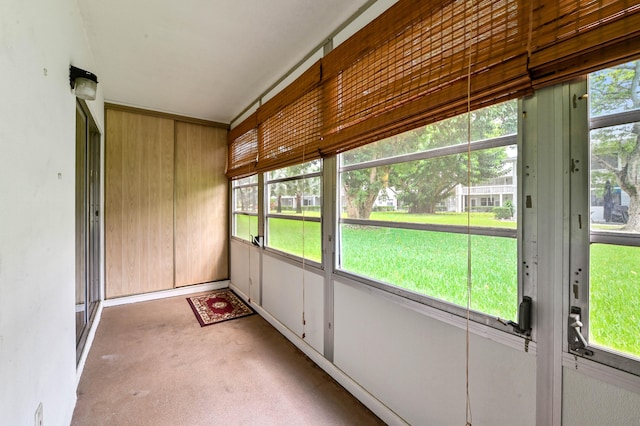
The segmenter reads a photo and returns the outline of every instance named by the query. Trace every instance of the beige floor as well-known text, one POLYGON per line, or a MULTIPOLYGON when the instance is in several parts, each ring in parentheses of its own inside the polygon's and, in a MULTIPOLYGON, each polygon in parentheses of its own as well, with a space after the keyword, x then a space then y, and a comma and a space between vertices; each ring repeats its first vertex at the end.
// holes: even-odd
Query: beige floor
POLYGON ((78 389, 78 399, 71 425, 119 425, 332 425, 374 425, 383 423, 289 342, 257 314, 252 316, 204 327, 200 326, 184 297, 173 298, 122 306, 105 308, 78 389))

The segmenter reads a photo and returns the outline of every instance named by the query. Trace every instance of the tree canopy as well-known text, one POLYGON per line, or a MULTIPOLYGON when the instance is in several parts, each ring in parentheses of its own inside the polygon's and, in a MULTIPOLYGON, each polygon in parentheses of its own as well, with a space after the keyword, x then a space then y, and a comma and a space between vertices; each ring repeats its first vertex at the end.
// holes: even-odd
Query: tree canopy
MULTIPOLYGON (((342 185, 346 201, 347 217, 358 218, 368 218, 381 189, 390 187, 395 190, 398 200, 413 213, 434 213, 437 204, 451 195, 458 184, 476 184, 502 175, 508 171, 504 169, 504 160, 506 156, 506 148, 497 148, 473 151, 468 162, 466 153, 435 157, 423 160, 393 164, 349 171, 342 174, 342 185), (468 164, 472 167, 468 173, 468 164)), ((465 114, 392 137, 351 151, 343 154, 343 164, 353 164, 410 153, 422 152, 437 148, 467 143, 469 123, 465 114)), ((476 141, 515 133, 517 128, 517 102, 511 101, 480 110, 471 113, 471 140, 476 141)))

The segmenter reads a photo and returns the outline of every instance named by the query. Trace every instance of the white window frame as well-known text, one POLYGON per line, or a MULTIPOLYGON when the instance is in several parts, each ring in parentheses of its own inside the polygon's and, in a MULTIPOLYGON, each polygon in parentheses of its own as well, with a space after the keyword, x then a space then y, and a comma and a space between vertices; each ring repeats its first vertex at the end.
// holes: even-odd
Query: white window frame
MULTIPOLYGON (((264 184, 262 190, 266 201, 264 208, 264 248, 266 252, 278 255, 291 260, 303 262, 319 269, 323 268, 323 260, 324 256, 323 243, 323 230, 322 230, 324 203, 323 192, 324 184, 323 180, 324 166, 323 161, 319 159, 321 166, 321 170, 317 172, 307 173, 275 179, 270 179, 269 173, 265 173, 264 184), (319 192, 320 196, 320 205, 319 207, 320 217, 308 216, 299 216, 276 213, 269 213, 269 185, 273 184, 304 180, 318 177, 321 187, 319 192), (273 218, 305 222, 311 222, 320 223, 320 229, 321 259, 319 262, 309 258, 296 255, 292 253, 286 252, 270 246, 269 239, 269 220, 273 218)), ((301 199, 303 210, 305 206, 304 195, 301 199)))
MULTIPOLYGON (((339 190, 335 197, 337 215, 336 226, 336 243, 335 275, 351 282, 364 284, 441 311, 464 318, 468 315, 471 321, 520 337, 525 337, 525 351, 530 341, 535 341, 535 325, 528 334, 520 333, 510 324, 491 315, 471 310, 468 314, 465 308, 440 299, 406 290, 401 287, 356 274, 340 268, 342 255, 340 225, 346 224, 430 231, 461 232, 461 227, 454 225, 437 225, 340 218, 341 204, 339 190)), ((522 100, 518 100, 518 133, 480 141, 472 142, 472 151, 505 146, 516 145, 518 150, 517 173, 517 229, 508 229, 471 227, 471 235, 480 235, 517 238, 518 263, 517 268, 517 301, 519 305, 525 295, 531 298, 535 304, 535 296, 532 289, 525 289, 523 274, 523 212, 524 208, 522 183, 523 145, 522 119, 522 100)), ((344 166, 339 156, 335 178, 339 185, 341 173, 351 170, 361 169, 390 164, 420 160, 467 151, 467 144, 461 144, 420 152, 344 166)), ((477 206, 476 198, 470 198, 471 207, 477 206)), ((468 232, 465 226, 464 233, 468 232)))
MULTIPOLYGON (((238 216, 256 217, 259 222, 259 203, 258 196, 260 189, 258 176, 256 176, 255 183, 241 183, 242 179, 233 180, 231 183, 231 204, 232 216, 231 237, 239 241, 247 242, 251 242, 251 241, 236 235, 237 225, 237 220, 238 216), (249 188, 251 187, 255 187, 256 199, 255 203, 256 207, 256 212, 240 210, 236 210, 236 197, 237 189, 245 188, 249 188)), ((257 229, 255 233, 259 233, 257 229)))
POLYGON ((569 303, 567 319, 567 353, 640 376, 640 358, 589 344, 589 261, 590 243, 597 243, 636 246, 640 246, 640 236, 602 231, 592 231, 590 225, 590 149, 589 134, 591 130, 640 121, 640 111, 617 113, 589 119, 588 114, 587 79, 574 84, 572 96, 570 150, 571 155, 570 176, 571 181, 570 202, 570 252, 569 303), (587 343, 586 347, 582 344, 577 332, 587 343))

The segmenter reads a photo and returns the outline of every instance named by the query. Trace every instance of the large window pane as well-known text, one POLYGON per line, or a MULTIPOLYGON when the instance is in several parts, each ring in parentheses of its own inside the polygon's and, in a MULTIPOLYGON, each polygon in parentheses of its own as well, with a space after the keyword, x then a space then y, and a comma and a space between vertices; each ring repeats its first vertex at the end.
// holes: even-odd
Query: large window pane
POLYGON ((267 247, 299 257, 318 262, 322 262, 321 239, 322 183, 322 163, 320 159, 308 162, 269 172, 266 184, 267 194, 266 243, 267 247))
POLYGON ((346 171, 341 174, 341 217, 348 218, 413 223, 504 228, 517 228, 516 214, 517 184, 517 148, 513 145, 471 152, 471 176, 468 175, 467 152, 421 160, 346 171), (471 178, 471 186, 466 185, 471 178))
POLYGON ((321 223, 301 220, 295 220, 272 217, 268 219, 268 246, 281 251, 318 262, 321 262, 321 223))
POLYGON ((232 235, 251 242, 251 236, 258 236, 258 176, 254 175, 243 179, 234 180, 232 184, 233 206, 233 224, 232 235))
POLYGON ((590 222, 588 331, 589 344, 640 357, 640 257, 640 122, 633 112, 640 109, 640 60, 590 74, 589 82, 590 141, 589 145, 590 173, 589 202, 590 222))
MULTIPOLYGON (((341 265, 344 270, 418 293, 466 307, 467 295, 467 258, 468 236, 464 234, 354 225, 341 225, 341 265)), ((472 261, 471 265, 472 281, 472 309, 505 319, 515 319, 517 304, 517 239, 511 238, 472 235, 471 239, 472 261)))
POLYGON ((341 229, 339 268, 379 282, 456 305, 463 308, 467 307, 468 260, 471 253, 471 308, 481 313, 512 320, 517 318, 518 293, 517 210, 518 201, 517 186, 517 102, 512 101, 470 113, 472 143, 468 143, 468 114, 436 123, 341 154, 339 183, 341 229))
POLYGON ((258 187, 256 186, 251 186, 247 187, 234 188, 234 211, 238 212, 257 213, 258 187))

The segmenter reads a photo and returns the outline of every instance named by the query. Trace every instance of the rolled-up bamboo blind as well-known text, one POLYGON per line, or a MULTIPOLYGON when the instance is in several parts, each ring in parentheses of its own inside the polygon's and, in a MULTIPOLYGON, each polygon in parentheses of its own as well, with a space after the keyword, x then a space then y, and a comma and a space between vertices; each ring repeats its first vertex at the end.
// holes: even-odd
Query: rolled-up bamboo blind
POLYGON ((227 176, 238 178, 255 174, 258 152, 257 114, 254 113, 233 129, 228 134, 228 151, 227 176))
POLYGON ((320 87, 321 77, 321 66, 319 61, 281 92, 258 109, 258 127, 259 153, 257 167, 257 172, 263 172, 313 159, 320 158, 319 147, 322 120, 321 109, 322 92, 320 87))
POLYGON ((535 88, 564 81, 585 73, 640 56, 640 6, 636 0, 400 0, 383 14, 336 48, 229 134, 229 178, 259 171, 267 171, 301 162, 303 155, 306 160, 340 152, 446 118, 463 113, 467 110, 467 74, 471 74, 470 105, 475 109, 529 94, 535 88))
POLYGON ((533 84, 536 88, 561 82, 589 72, 632 59, 640 53, 640 3, 636 0, 538 0, 532 10, 532 24, 530 68, 533 84))
POLYGON ((323 76, 326 94, 322 153, 329 154, 342 151, 377 140, 382 136, 397 133, 465 112, 467 108, 467 76, 471 73, 471 103, 473 109, 530 93, 531 89, 526 66, 526 52, 529 14, 522 13, 521 0, 444 1, 439 0, 423 1, 401 1, 349 40, 332 51, 323 61, 323 76), (469 55, 472 61, 469 71, 469 55))

